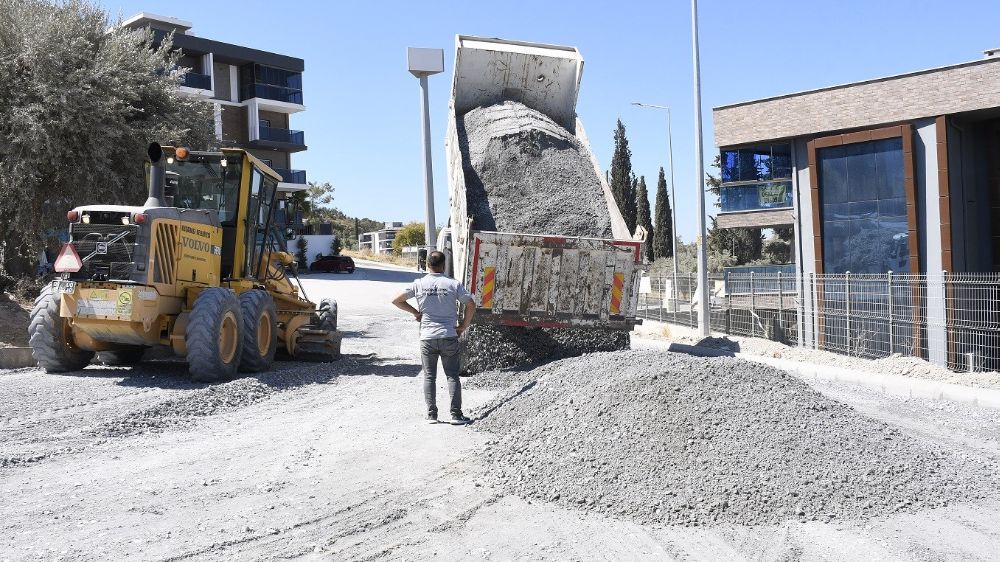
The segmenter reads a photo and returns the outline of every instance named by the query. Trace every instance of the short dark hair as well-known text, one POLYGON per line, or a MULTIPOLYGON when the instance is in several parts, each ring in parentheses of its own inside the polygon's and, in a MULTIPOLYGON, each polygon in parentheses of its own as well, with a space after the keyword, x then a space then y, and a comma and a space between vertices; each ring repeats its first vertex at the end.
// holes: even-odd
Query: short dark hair
POLYGON ((437 270, 443 270, 445 262, 445 256, 441 251, 434 251, 430 252, 427 258, 427 263, 428 267, 437 270))

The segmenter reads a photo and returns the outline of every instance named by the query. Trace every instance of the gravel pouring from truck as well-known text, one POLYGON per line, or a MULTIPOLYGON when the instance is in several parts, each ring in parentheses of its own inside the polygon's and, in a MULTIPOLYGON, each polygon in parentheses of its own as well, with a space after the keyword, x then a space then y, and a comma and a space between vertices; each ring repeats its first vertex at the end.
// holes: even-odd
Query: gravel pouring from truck
MULTIPOLYGON (((438 242, 451 256, 450 272, 470 289, 480 307, 474 322, 501 326, 630 330, 635 324, 642 263, 641 245, 645 242, 645 230, 630 233, 589 144, 582 122, 575 115, 583 60, 576 48, 498 39, 458 36, 446 145, 450 192, 450 227, 438 242), (499 220, 488 229, 476 223, 484 196, 491 206, 519 204, 515 190, 540 188, 523 178, 502 178, 499 185, 506 190, 502 199, 468 179, 469 169, 503 166, 503 159, 485 165, 469 156, 470 144, 465 118, 473 109, 495 107, 517 112, 511 103, 537 115, 515 115, 500 125, 501 145, 508 139, 524 142, 544 137, 539 154, 555 143, 574 152, 573 156, 586 170, 573 170, 575 176, 584 171, 604 202, 612 238, 579 236, 537 229, 505 229, 499 220), (524 122, 535 129, 520 131, 509 125, 524 122)), ((565 198, 578 185, 555 185, 553 192, 565 198)), ((558 207, 559 202, 555 200, 546 203, 558 207)), ((545 180, 535 175, 528 180, 545 180)))

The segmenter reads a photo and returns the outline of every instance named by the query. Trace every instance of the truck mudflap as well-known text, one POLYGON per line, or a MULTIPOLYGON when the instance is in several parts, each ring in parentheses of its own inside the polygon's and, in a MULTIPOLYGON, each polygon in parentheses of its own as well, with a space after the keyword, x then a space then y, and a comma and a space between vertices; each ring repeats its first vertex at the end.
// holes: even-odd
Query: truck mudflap
POLYGON ((471 234, 470 254, 466 260, 468 288, 476 299, 478 311, 474 321, 481 324, 552 328, 581 328, 630 330, 637 324, 636 313, 642 270, 640 241, 536 235, 478 231, 471 234))

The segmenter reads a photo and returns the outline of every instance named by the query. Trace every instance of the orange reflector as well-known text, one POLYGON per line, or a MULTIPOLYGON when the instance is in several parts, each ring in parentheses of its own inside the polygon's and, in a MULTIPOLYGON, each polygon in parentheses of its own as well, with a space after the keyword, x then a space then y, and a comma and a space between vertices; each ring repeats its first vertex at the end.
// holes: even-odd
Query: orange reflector
POLYGON ((609 309, 611 314, 618 315, 621 311, 621 305, 624 282, 624 273, 616 272, 613 277, 613 281, 611 293, 611 299, 609 309))
POLYGON ((70 222, 75 222, 79 220, 80 216, 79 212, 75 210, 71 210, 67 212, 67 220, 70 222))
POLYGON ((175 152, 176 157, 181 160, 186 159, 189 155, 188 149, 183 147, 178 147, 175 152))
POLYGON ((66 272, 72 273, 77 272, 82 268, 82 261, 72 244, 67 243, 63 246, 54 263, 54 270, 61 273, 66 272))
POLYGON ((484 273, 483 293, 481 307, 489 309, 493 308, 493 304, 495 285, 495 267, 486 267, 484 273))

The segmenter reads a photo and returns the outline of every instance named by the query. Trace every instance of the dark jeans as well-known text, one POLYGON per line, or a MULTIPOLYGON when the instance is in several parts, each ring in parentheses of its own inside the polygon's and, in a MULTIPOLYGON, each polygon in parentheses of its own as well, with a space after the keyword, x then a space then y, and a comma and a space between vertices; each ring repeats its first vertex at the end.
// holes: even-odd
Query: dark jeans
POLYGON ((453 413, 461 412, 462 403, 461 394, 461 384, 459 379, 460 359, 460 344, 458 338, 441 338, 420 340, 421 358, 424 374, 424 394, 429 413, 437 414, 436 395, 436 379, 438 359, 440 357, 447 379, 448 387, 451 399, 450 410, 453 413))

